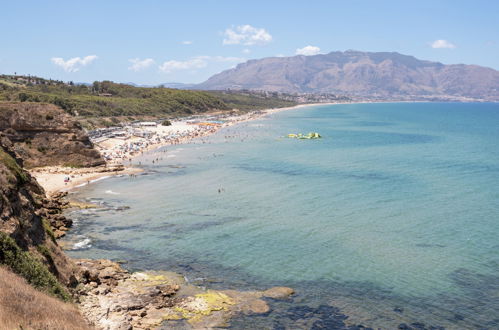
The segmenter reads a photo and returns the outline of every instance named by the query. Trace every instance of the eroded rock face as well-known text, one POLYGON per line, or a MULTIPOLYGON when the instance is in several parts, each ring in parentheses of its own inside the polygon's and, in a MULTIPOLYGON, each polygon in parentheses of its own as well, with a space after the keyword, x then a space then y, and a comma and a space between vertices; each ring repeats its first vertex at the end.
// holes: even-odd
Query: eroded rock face
POLYGON ((202 329, 217 328, 229 326, 231 317, 237 313, 254 314, 261 314, 270 312, 269 304, 260 298, 271 296, 276 299, 285 299, 295 291, 289 288, 274 288, 264 291, 206 290, 186 283, 182 276, 168 272, 156 271, 135 273, 131 274, 124 270, 116 263, 106 260, 91 260, 85 259, 76 261, 81 268, 80 281, 85 284, 80 287, 80 304, 83 314, 99 328, 108 329, 152 329, 162 325, 167 327, 175 322, 176 327, 180 322, 183 328, 202 329))
POLYGON ((105 163, 98 151, 94 149, 91 142, 79 123, 57 106, 49 104, 33 103, 0 103, 0 129, 14 144, 14 148, 24 160, 24 166, 30 168, 42 166, 97 166, 105 163))
POLYGON ((67 218, 62 214, 63 210, 69 206, 69 202, 64 198, 67 196, 67 192, 60 192, 48 197, 41 199, 42 207, 36 211, 36 214, 45 218, 48 224, 50 224, 52 230, 56 239, 63 237, 66 233, 72 226, 73 222, 71 219, 67 218))

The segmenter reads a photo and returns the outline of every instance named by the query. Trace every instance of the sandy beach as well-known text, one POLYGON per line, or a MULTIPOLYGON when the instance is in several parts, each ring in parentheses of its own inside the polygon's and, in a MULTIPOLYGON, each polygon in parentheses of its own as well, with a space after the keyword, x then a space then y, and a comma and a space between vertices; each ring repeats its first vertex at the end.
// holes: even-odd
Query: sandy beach
MULTIPOLYGON (((216 132, 220 129, 240 123, 261 118, 267 115, 283 111, 317 105, 339 104, 337 103, 321 103, 319 104, 302 104, 291 107, 260 110, 238 115, 222 115, 223 121, 217 122, 203 120, 205 116, 201 117, 195 122, 189 122, 184 119, 173 121, 170 126, 157 125, 141 127, 141 131, 145 136, 136 136, 132 134, 123 137, 109 138, 94 143, 95 148, 103 155, 106 160, 107 165, 103 167, 86 168, 52 167, 34 168, 30 172, 49 195, 62 191, 67 191, 116 175, 133 175, 142 172, 141 168, 129 166, 134 158, 141 155, 145 152, 165 146, 187 143, 193 139, 207 136, 216 132)), ((206 118, 216 116, 218 114, 207 114, 206 118)))
POLYGON ((53 167, 35 168, 29 172, 35 177, 38 182, 45 190, 48 196, 60 191, 68 191, 74 188, 86 185, 111 176, 120 175, 134 175, 143 171, 141 170, 143 169, 130 167, 129 168, 114 166, 116 167, 105 167, 83 168, 78 169, 55 166, 53 167))
POLYGON ((260 118, 273 113, 294 109, 316 105, 328 105, 337 103, 323 103, 319 104, 302 104, 292 107, 268 109, 250 112, 238 115, 228 115, 223 113, 215 114, 208 114, 199 118, 195 121, 182 119, 172 122, 170 126, 163 126, 159 124, 154 126, 144 126, 140 127, 140 134, 146 136, 137 136, 137 132, 128 127, 128 131, 121 132, 125 137, 119 137, 109 138, 101 142, 94 142, 95 148, 101 152, 108 164, 120 164, 127 166, 132 159, 148 151, 164 146, 182 144, 187 142, 193 139, 203 137, 214 133, 222 128, 231 126, 240 123, 260 118))

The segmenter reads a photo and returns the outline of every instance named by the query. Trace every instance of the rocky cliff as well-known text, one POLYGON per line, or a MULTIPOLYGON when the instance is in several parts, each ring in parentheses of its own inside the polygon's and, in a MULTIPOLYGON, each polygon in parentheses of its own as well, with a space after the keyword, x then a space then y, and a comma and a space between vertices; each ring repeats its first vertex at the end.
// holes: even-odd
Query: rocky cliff
POLYGON ((90 329, 76 307, 69 302, 73 301, 79 276, 79 267, 65 255, 57 243, 52 224, 59 223, 65 227, 71 225, 70 221, 61 215, 61 202, 46 197, 44 190, 28 172, 22 168, 23 161, 16 152, 14 144, 4 135, 0 134, 0 290, 0 329, 90 329))
POLYGON ((4 136, 0 134, 0 264, 6 265, 24 277, 34 286, 65 299, 68 298, 65 286, 71 286, 76 284, 75 274, 76 268, 73 262, 65 256, 55 239, 54 228, 50 223, 58 221, 69 227, 71 222, 61 215, 61 208, 57 201, 47 198, 43 189, 29 173, 22 168, 22 160, 14 149, 14 145, 4 136))
POLYGON ((15 103, 0 103, 0 130, 13 142, 13 148, 24 160, 24 166, 28 168, 43 166, 53 166, 58 165, 76 167, 83 167, 103 165, 104 161, 98 151, 94 149, 91 142, 79 123, 57 106, 49 104, 22 102, 15 103))
POLYGON ((495 101, 499 101, 499 71, 489 68, 465 64, 446 65, 436 62, 422 60, 394 52, 374 52, 346 51, 311 56, 275 57, 249 61, 213 76, 203 83, 195 87, 199 89, 223 90, 228 88, 235 89, 269 90, 271 91, 309 93, 325 92, 343 95, 380 98, 427 99, 432 98, 466 100, 473 99, 495 101))

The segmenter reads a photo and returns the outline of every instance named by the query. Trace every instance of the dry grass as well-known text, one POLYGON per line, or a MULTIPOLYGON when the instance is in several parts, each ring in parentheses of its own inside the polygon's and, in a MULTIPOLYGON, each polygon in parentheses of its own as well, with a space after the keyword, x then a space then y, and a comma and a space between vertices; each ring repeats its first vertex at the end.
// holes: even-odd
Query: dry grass
POLYGON ((0 267, 0 330, 23 329, 51 329, 69 329, 73 330, 83 329, 87 330, 92 329, 86 323, 77 308, 73 305, 61 301, 36 290, 32 287, 22 278, 3 267, 0 267))

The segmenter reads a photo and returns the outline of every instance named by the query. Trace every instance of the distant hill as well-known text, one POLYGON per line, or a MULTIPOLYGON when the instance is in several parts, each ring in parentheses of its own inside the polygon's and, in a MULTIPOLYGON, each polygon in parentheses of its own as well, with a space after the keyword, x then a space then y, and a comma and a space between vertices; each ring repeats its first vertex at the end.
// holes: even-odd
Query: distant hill
POLYGON ((446 65, 441 63, 422 60, 394 52, 381 52, 340 51, 311 56, 275 57, 247 61, 232 69, 227 70, 213 76, 203 83, 196 85, 197 89, 213 90, 238 89, 263 90, 300 93, 331 93, 362 97, 386 99, 398 98, 409 99, 445 99, 468 100, 474 99, 494 101, 499 101, 499 71, 481 66, 460 64, 446 65))
POLYGON ((0 76, 0 101, 17 102, 34 102, 51 103, 63 108, 68 114, 85 117, 155 115, 170 117, 182 116, 218 110, 232 110, 219 99, 205 92, 160 88, 144 88, 123 84, 119 84, 109 81, 95 82, 91 85, 77 85, 60 81, 51 81, 36 77, 6 76, 0 76))
POLYGON ((22 102, 47 103, 57 105, 69 114, 80 118, 99 118, 88 125, 89 121, 82 122, 88 129, 95 125, 106 126, 116 124, 122 120, 132 121, 140 117, 171 118, 221 111, 231 111, 235 109, 246 111, 291 106, 297 103, 294 99, 287 99, 281 95, 241 92, 228 94, 211 91, 187 90, 158 87, 153 88, 135 87, 128 84, 120 84, 109 81, 95 82, 90 85, 85 85, 46 79, 30 76, 22 76, 0 75, 0 105, 4 102, 11 103, 22 102))
POLYGON ((172 82, 168 83, 163 83, 159 85, 166 88, 184 89, 190 89, 195 86, 195 84, 179 83, 172 82))

